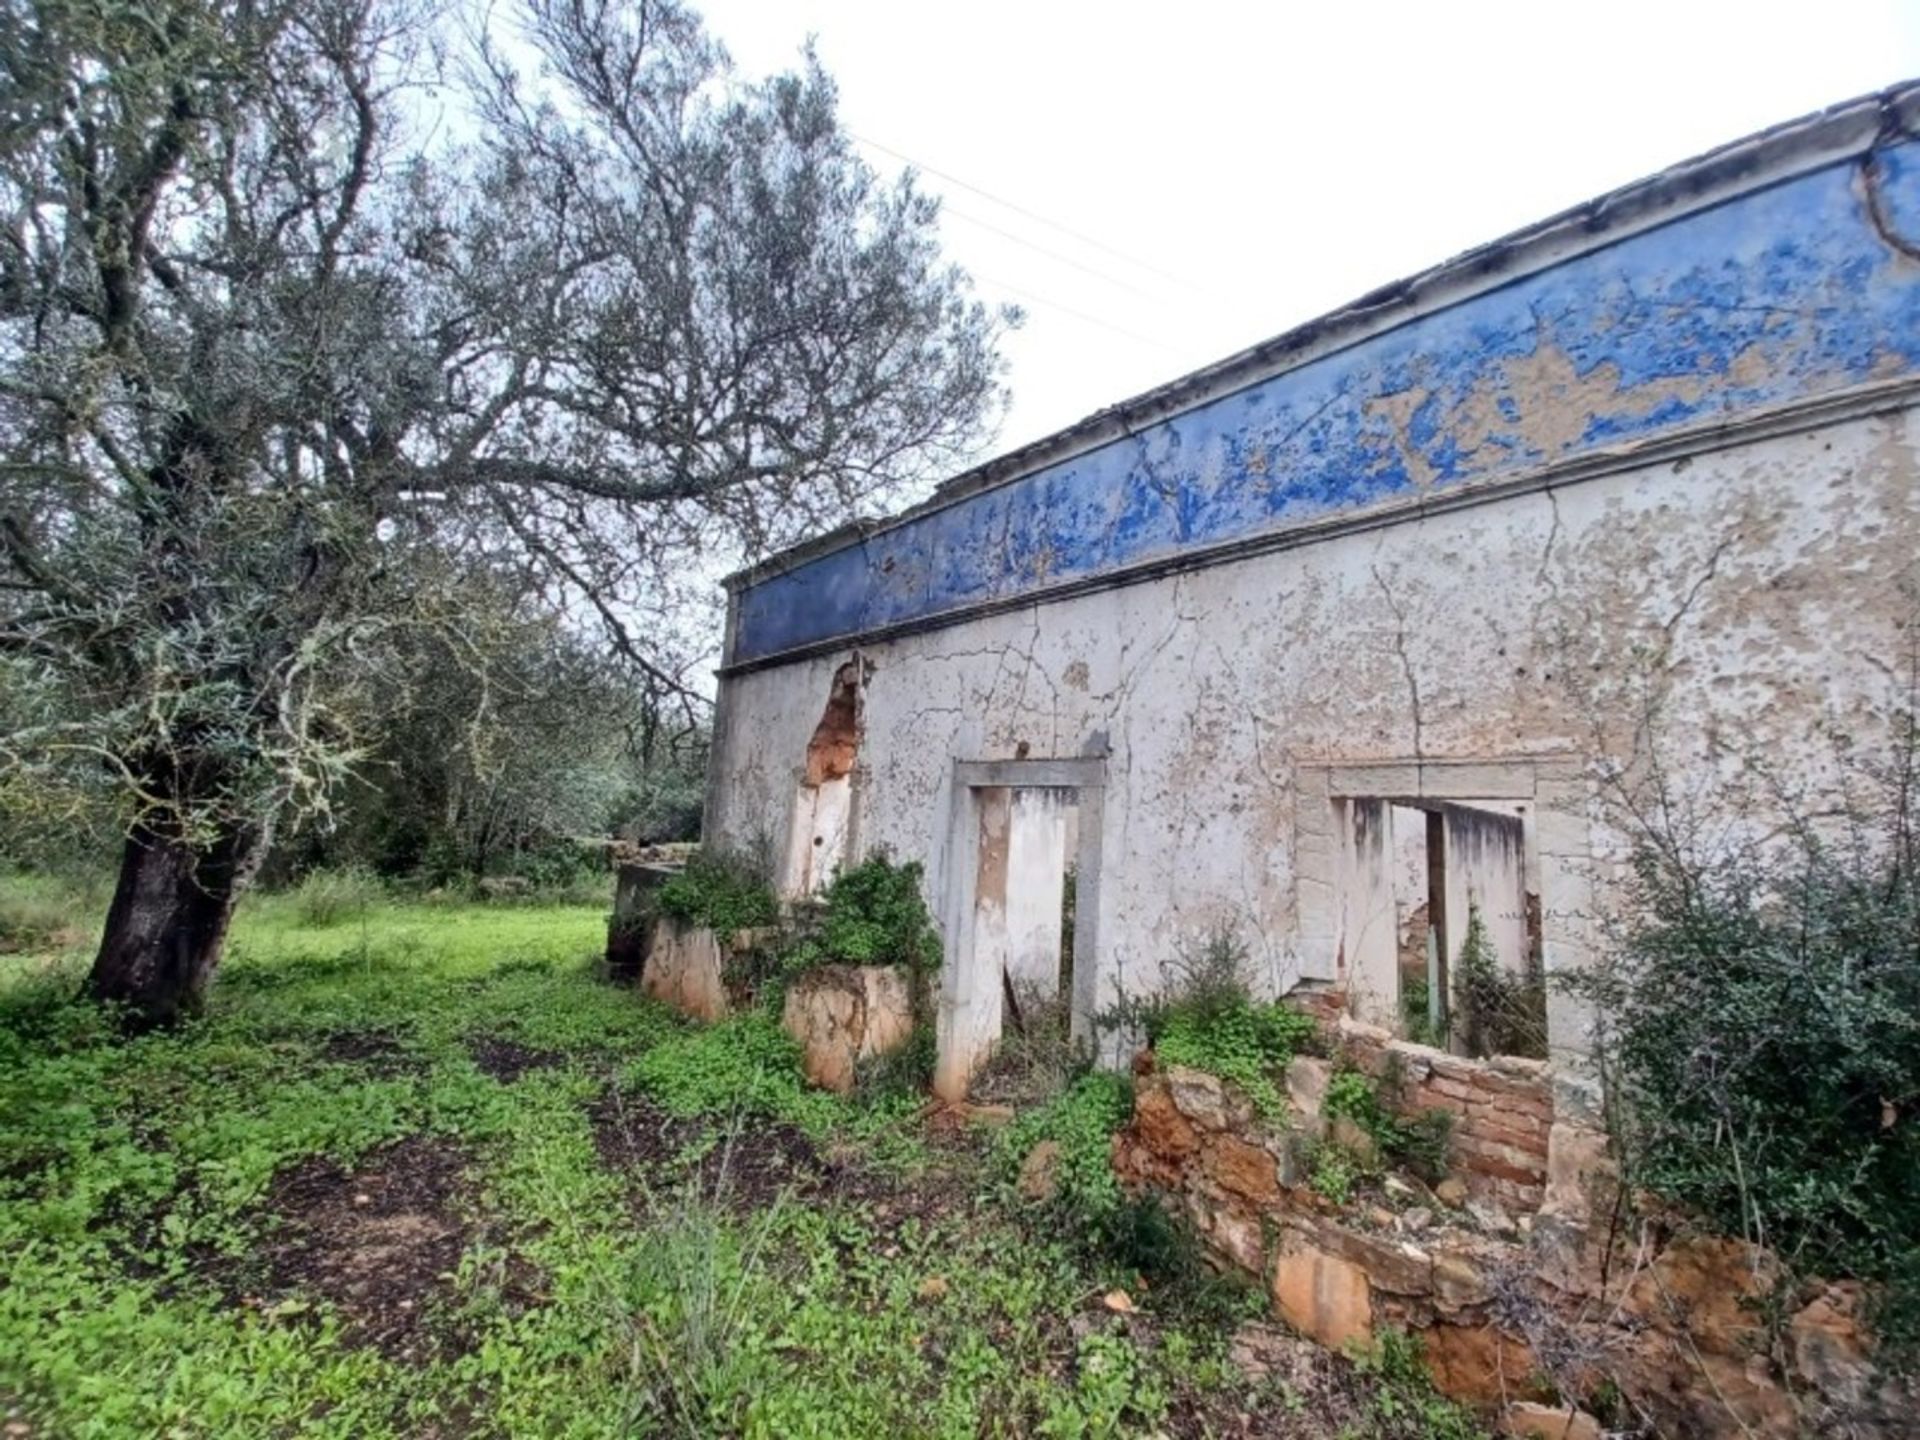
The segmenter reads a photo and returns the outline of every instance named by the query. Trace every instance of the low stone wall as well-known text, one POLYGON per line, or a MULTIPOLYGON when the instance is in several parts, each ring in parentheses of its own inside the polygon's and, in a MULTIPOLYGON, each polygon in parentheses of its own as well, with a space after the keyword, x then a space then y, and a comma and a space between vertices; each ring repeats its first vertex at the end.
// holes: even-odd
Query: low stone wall
POLYGON ((788 986, 783 1005, 783 1028, 802 1044, 802 1068, 809 1082, 843 1095, 852 1090, 859 1062, 893 1052, 907 1042, 915 1025, 908 972, 903 966, 823 966, 798 977, 788 986))
POLYGON ((1331 1028, 1331 1038, 1349 1059, 1378 1082, 1385 1100, 1402 1112, 1438 1109, 1451 1114, 1450 1168, 1476 1197, 1518 1215, 1537 1211, 1545 1196, 1554 1101, 1547 1063, 1508 1056, 1477 1062, 1438 1049, 1395 1038, 1385 1031, 1341 1016, 1331 1028))
MULTIPOLYGON (((1843 1435, 1878 1440, 1909 1434, 1914 1394, 1875 1373, 1857 1286, 1817 1285, 1774 1297, 1775 1269, 1765 1252, 1735 1241, 1641 1228, 1625 1235, 1613 1232, 1611 1171, 1595 1133, 1569 1103, 1537 1145, 1548 1153, 1540 1178, 1522 1182, 1489 1167, 1478 1148, 1461 1152, 1462 1175, 1480 1174, 1482 1191, 1515 1202, 1538 1194, 1539 1209, 1514 1215, 1472 1200, 1470 1185, 1457 1208, 1409 1177, 1389 1177, 1379 1193, 1337 1207, 1308 1186, 1308 1147, 1323 1125, 1317 1109, 1328 1062, 1298 1060, 1287 1078, 1291 1110, 1284 1124, 1263 1124, 1245 1098, 1213 1076, 1180 1067, 1159 1068, 1148 1055, 1138 1066, 1133 1123, 1114 1140, 1113 1163, 1124 1185, 1158 1191, 1189 1218, 1219 1262, 1245 1270, 1268 1290, 1275 1312, 1298 1332, 1334 1349, 1364 1342, 1385 1326, 1418 1334, 1429 1370, 1442 1393, 1499 1412, 1510 1432, 1594 1438, 1603 1427, 1576 1404, 1616 1386, 1624 1409, 1610 1419, 1677 1437, 1843 1435), (1780 1344, 1771 1344, 1760 1320, 1769 1296, 1789 1308, 1780 1344)), ((1536 1106, 1545 1075, 1450 1058, 1421 1075, 1407 1071, 1404 1093, 1454 1099, 1488 1132, 1494 1115, 1536 1106)))
MULTIPOLYGON (((844 1095, 852 1089, 858 1063, 896 1050, 908 1041, 915 1024, 908 973, 904 967, 827 965, 806 972, 789 983, 782 1009, 782 1027, 802 1045, 802 1070, 811 1083, 844 1095)), ((775 932, 744 930, 723 938, 710 929, 660 917, 652 925, 639 978, 642 991, 692 1019, 711 1024, 726 1019, 752 996, 729 989, 727 960, 768 944, 775 932)))

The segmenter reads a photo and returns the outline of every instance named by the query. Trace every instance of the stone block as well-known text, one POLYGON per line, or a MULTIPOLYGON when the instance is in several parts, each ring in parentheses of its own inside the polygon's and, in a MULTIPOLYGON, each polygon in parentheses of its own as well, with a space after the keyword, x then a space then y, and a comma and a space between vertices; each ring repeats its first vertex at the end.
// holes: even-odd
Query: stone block
POLYGON ((1175 1065, 1165 1070, 1166 1088, 1175 1109, 1194 1124, 1207 1129, 1222 1129, 1228 1122, 1228 1102, 1223 1083, 1216 1077, 1203 1071, 1175 1065))
POLYGON ((1283 1237, 1273 1274, 1272 1293, 1279 1314, 1294 1330, 1334 1350, 1370 1341, 1372 1330, 1371 1290, 1365 1271, 1351 1262, 1318 1249, 1293 1231, 1283 1237))
POLYGON ((1517 1401, 1508 1405, 1502 1415, 1501 1427, 1503 1434, 1535 1440, 1603 1440, 1603 1431, 1597 1419, 1585 1411, 1563 1406, 1553 1406, 1527 1401, 1517 1401))
POLYGON ((782 1027, 801 1044, 803 1071, 810 1083, 843 1095, 853 1088, 858 1062, 888 1053, 907 1042, 914 1025, 907 972, 897 967, 866 966, 858 967, 824 966, 802 975, 788 987, 782 1010, 782 1027))
POLYGON ((1136 1094, 1132 1131, 1138 1145, 1154 1156, 1177 1167, 1199 1148, 1199 1136, 1193 1123, 1178 1110, 1165 1079, 1156 1076, 1140 1085, 1136 1094))
POLYGON ((1273 1155, 1263 1148, 1225 1133, 1210 1138, 1205 1150, 1205 1168, 1221 1190, 1257 1205, 1271 1204, 1279 1199, 1280 1191, 1277 1166, 1273 1155))
POLYGON ((1435 1302, 1445 1311, 1454 1312, 1484 1304, 1492 1297, 1486 1274, 1476 1254, 1469 1250, 1456 1248, 1436 1250, 1432 1257, 1431 1278, 1435 1302))
POLYGON ((723 980, 723 959, 720 945, 711 929, 687 925, 664 917, 655 922, 641 978, 641 990, 682 1014, 712 1024, 728 1017, 730 1008, 723 980))
POLYGON ((1437 1389, 1444 1395, 1476 1405, 1494 1405, 1524 1386, 1541 1367, 1526 1341, 1503 1332, 1493 1325, 1437 1323, 1423 1333, 1422 1358, 1437 1389))
POLYGON ((1286 1068, 1286 1084, 1290 1113, 1297 1125, 1307 1133, 1318 1135, 1323 1128, 1322 1109, 1331 1075, 1331 1063, 1323 1058, 1302 1055, 1294 1058, 1286 1068))

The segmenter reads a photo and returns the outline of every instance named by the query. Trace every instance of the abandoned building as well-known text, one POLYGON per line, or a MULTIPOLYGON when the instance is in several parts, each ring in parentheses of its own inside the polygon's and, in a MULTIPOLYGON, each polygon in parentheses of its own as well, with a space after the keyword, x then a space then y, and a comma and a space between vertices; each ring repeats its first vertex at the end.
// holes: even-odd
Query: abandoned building
MULTIPOLYGON (((813 892, 847 861, 879 850, 921 862, 944 939, 937 1089, 957 1097, 999 1034, 1010 981, 1067 988, 1077 1034, 1120 995, 1153 992, 1208 934, 1232 931, 1266 991, 1341 990, 1352 1015, 1390 1030, 1406 1025, 1410 994, 1441 1004, 1474 916, 1501 968, 1555 975, 1589 961, 1622 849, 1604 790, 1656 754, 1685 779, 1728 779, 1742 754, 1817 784, 1823 727, 1885 719, 1909 686, 1920 361, 1920 87, 1833 108, 1715 151, 1473 251, 955 478, 910 512, 830 534, 732 577, 707 816, 708 841, 773 854, 788 894, 813 892), (1071 954, 1059 918, 1072 879, 1071 954)), ((1575 1072, 1589 1040, 1579 1003, 1549 987, 1545 1036, 1556 1070, 1575 1072)))

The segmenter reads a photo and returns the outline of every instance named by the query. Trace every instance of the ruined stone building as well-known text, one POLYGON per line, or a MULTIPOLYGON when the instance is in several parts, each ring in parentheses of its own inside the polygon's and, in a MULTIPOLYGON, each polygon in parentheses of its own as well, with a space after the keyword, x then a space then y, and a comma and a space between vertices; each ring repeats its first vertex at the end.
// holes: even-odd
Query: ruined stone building
MULTIPOLYGON (((1411 987, 1450 975, 1475 912, 1502 967, 1562 972, 1589 960, 1622 846, 1602 779, 1640 774, 1657 754, 1683 784, 1712 788, 1754 755, 1794 781, 1820 779, 1826 731, 1872 728, 1908 693, 1920 381, 1920 89, 1900 89, 1776 127, 1487 245, 957 477, 907 514, 837 532, 733 576, 708 809, 709 840, 774 853, 789 893, 817 889, 841 863, 881 850, 921 862, 946 945, 939 1005, 942 1091, 955 1095, 999 1032, 1010 979, 1068 986, 1078 1031, 1120 994, 1153 991, 1208 933, 1232 929, 1266 989, 1343 988, 1355 1015, 1395 1027, 1411 987), (1061 955, 1061 893, 1075 880, 1071 955, 1061 955)), ((1576 1002, 1552 993, 1547 1030, 1555 1060, 1577 1059, 1588 1041, 1576 1002)))

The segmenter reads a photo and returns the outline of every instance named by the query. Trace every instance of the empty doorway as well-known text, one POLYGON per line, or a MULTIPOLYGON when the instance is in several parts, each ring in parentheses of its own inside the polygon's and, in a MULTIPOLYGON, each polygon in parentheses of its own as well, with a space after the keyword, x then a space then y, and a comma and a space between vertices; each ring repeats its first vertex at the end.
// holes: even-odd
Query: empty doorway
POLYGON ((1098 890, 1098 844, 1104 764, 1101 760, 1020 760, 1000 762, 961 762, 956 765, 944 929, 950 941, 943 961, 935 1090, 944 1100, 961 1100, 1010 1025, 1056 1024, 1063 1010, 1071 1039, 1083 1043, 1090 1038, 1098 890))

